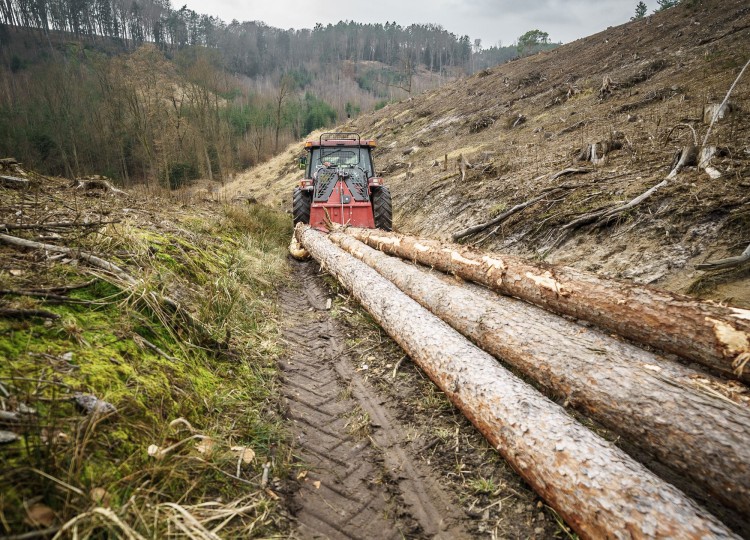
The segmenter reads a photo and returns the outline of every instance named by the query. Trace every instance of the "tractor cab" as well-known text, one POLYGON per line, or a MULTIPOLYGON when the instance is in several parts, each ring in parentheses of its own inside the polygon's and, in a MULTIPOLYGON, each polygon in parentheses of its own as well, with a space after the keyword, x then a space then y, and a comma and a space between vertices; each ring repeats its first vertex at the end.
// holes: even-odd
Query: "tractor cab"
POLYGON ((293 215, 295 224, 301 222, 323 231, 327 231, 326 222, 358 227, 391 230, 392 216, 390 193, 380 178, 376 177, 371 152, 376 146, 375 140, 363 140, 357 133, 324 133, 316 140, 308 140, 305 144, 306 154, 300 160, 300 167, 306 172, 293 194, 293 215))

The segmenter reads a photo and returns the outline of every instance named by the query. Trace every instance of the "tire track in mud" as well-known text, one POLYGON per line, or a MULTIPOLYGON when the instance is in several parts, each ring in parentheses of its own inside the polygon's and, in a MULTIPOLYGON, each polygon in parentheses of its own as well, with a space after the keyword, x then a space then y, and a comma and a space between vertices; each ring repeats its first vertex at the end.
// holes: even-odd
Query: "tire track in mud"
POLYGON ((414 451, 406 437, 406 429, 397 419, 397 415, 354 369, 346 351, 343 330, 325 309, 326 293, 321 281, 313 274, 316 264, 292 262, 295 286, 283 290, 280 295, 284 320, 283 336, 288 345, 288 353, 280 364, 287 415, 292 427, 294 452, 309 470, 293 498, 291 506, 298 524, 297 536, 304 538, 469 538, 462 521, 468 518, 439 485, 435 474, 417 460, 414 451))

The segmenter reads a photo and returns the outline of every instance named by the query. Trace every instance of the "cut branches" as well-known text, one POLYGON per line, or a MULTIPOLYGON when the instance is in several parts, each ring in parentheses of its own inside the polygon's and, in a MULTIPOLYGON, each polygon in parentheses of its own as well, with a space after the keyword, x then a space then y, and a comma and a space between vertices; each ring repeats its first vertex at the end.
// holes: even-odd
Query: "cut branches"
MULTIPOLYGON (((457 232, 452 235, 453 240, 456 241, 485 230, 504 221, 516 213, 544 199, 553 193, 566 189, 572 189, 580 186, 574 186, 559 186, 543 190, 541 194, 535 197, 517 205, 488 221, 465 229, 457 232)), ((571 174, 583 174, 592 172, 592 169, 570 168, 558 172, 549 179, 553 181, 560 177, 571 174)))
POLYGON ((567 231, 572 231, 585 225, 596 222, 596 225, 602 225, 609 221, 618 215, 638 205, 655 193, 655 192, 664 187, 668 184, 668 180, 664 179, 659 183, 631 200, 625 204, 614 208, 606 208, 585 214, 564 225, 561 229, 567 231))
POLYGON ((13 189, 24 189, 29 187, 30 183, 28 179, 21 178, 10 176, 0 175, 0 184, 1 186, 13 189))
POLYGON ((650 287, 605 279, 573 268, 531 263, 519 257, 478 251, 462 246, 412 236, 367 229, 348 228, 345 232, 377 249, 484 285, 503 294, 517 297, 556 313, 590 321, 600 327, 628 338, 701 363, 726 375, 750 381, 750 369, 736 375, 733 363, 741 355, 750 353, 750 311, 697 301, 691 298, 650 287))
POLYGON ((96 189, 101 190, 119 195, 126 195, 128 193, 115 187, 107 180, 103 178, 95 178, 91 179, 76 179, 71 186, 76 189, 87 190, 92 190, 96 189))

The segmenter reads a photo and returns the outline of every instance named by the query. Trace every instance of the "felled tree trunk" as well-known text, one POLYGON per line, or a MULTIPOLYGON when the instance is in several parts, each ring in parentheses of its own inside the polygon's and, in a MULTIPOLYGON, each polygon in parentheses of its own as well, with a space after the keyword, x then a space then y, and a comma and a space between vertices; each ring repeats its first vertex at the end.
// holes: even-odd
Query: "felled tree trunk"
POLYGON ((750 413, 750 407, 732 402, 714 390, 723 384, 676 363, 672 362, 594 330, 590 330, 524 302, 499 295, 473 285, 449 283, 412 265, 373 249, 345 234, 338 232, 329 235, 332 241, 370 266, 416 301, 490 353, 504 360, 556 396, 626 439, 681 475, 685 475, 703 490, 707 490, 729 507, 750 515, 750 413))
POLYGON ((592 274, 566 267, 531 263, 519 257, 483 252, 462 246, 412 236, 367 229, 348 228, 345 232, 377 249, 484 285, 503 294, 516 297, 554 312, 586 320, 622 336, 701 363, 726 375, 750 381, 750 369, 733 371, 750 355, 750 311, 696 301, 688 297, 650 287, 603 279, 592 274))
POLYGON ((412 300, 366 265, 332 244, 323 234, 308 227, 298 225, 297 235, 304 248, 344 285, 485 436, 525 480, 584 538, 651 537, 701 538, 706 537, 735 537, 728 529, 671 485, 664 482, 616 448, 577 423, 559 407, 504 369, 493 357, 469 343, 465 338, 412 300))

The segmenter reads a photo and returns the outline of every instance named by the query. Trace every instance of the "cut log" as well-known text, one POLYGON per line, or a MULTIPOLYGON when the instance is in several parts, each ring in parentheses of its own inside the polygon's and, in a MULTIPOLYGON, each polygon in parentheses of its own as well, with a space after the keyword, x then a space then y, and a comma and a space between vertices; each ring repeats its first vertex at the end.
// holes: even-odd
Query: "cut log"
POLYGON ((0 175, 0 185, 6 187, 16 189, 22 189, 27 188, 30 184, 29 180, 12 176, 0 175))
POLYGON ((502 359, 551 393, 631 442, 679 474, 687 476, 703 491, 707 490, 729 507, 750 516, 750 407, 706 392, 706 388, 722 388, 722 383, 692 370, 594 330, 587 329, 525 302, 495 294, 475 285, 448 283, 412 265, 373 249, 345 234, 336 231, 329 236, 332 241, 373 268, 416 301, 490 353, 502 359))
POLYGON ((593 274, 567 267, 531 263, 519 257, 483 252, 462 246, 400 234, 367 229, 348 228, 345 232, 377 249, 484 285, 500 293, 519 298, 554 312, 589 321, 607 330, 628 338, 701 363, 726 375, 750 381, 750 369, 735 374, 733 363, 740 357, 750 354, 750 311, 698 301, 688 297, 650 287, 600 278, 593 274))
POLYGON ((416 303, 366 265, 334 245, 322 233, 298 224, 297 234, 301 243, 316 260, 339 280, 443 391, 525 480, 584 538, 603 538, 632 537, 719 538, 736 537, 726 527, 671 485, 664 482, 613 445, 605 441, 567 415, 564 410, 501 366, 492 356, 476 347, 442 321, 416 303))

